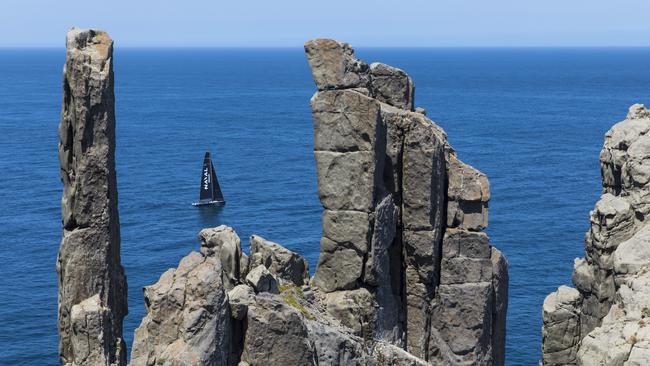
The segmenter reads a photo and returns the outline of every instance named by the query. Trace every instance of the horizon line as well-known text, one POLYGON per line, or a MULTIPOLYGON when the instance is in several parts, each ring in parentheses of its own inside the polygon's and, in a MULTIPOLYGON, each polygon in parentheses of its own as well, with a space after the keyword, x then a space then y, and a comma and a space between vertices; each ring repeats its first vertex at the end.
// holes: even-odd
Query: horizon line
MULTIPOLYGON (((364 46, 352 45, 356 49, 650 49, 650 45, 452 45, 430 46, 364 46)), ((216 49, 238 49, 242 50, 251 49, 283 49, 287 50, 292 49, 302 49, 304 46, 202 46, 167 45, 155 46, 130 45, 122 46, 114 46, 114 50, 121 49, 189 49, 205 50, 216 49)), ((39 50, 48 49, 52 50, 59 49, 66 49, 65 45, 57 46, 4 46, 0 45, 0 50, 39 50)))

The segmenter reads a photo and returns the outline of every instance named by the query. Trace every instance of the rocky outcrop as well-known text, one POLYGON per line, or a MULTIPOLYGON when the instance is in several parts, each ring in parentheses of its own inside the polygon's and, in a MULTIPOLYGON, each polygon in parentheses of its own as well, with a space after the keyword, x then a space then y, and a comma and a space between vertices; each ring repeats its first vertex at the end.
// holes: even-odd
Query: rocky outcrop
POLYGON ((650 334, 646 328, 646 317, 650 315, 650 293, 647 286, 650 281, 650 226, 644 221, 650 210, 650 172, 648 162, 650 158, 650 137, 646 134, 650 129, 650 113, 643 105, 632 105, 625 120, 615 125, 607 132, 600 158, 603 192, 594 209, 590 213, 590 228, 585 237, 585 258, 576 260, 574 265, 573 282, 577 290, 563 287, 548 296, 544 303, 543 322, 543 365, 645 365, 649 357, 650 334))
POLYGON ((487 208, 490 195, 486 176, 458 159, 443 130, 425 116, 422 110, 414 111, 414 83, 403 70, 379 63, 369 65, 357 59, 350 45, 332 40, 318 39, 305 43, 305 50, 318 90, 311 100, 314 130, 314 153, 317 167, 319 196, 324 209, 320 257, 312 283, 323 295, 328 313, 353 330, 356 335, 368 340, 388 342, 434 364, 502 364, 504 360, 505 313, 507 306, 507 260, 490 246, 488 237, 480 231, 487 226, 487 208))
POLYGON ((68 32, 66 60, 63 78, 63 105, 59 130, 59 155, 61 179, 64 186, 61 204, 63 233, 56 265, 59 279, 58 327, 60 337, 59 352, 62 365, 126 365, 126 350, 122 335, 122 321, 127 312, 127 293, 126 280, 120 260, 120 237, 115 166, 115 128, 113 64, 112 53, 113 42, 104 31, 73 29, 68 32))
POLYGON ((163 365, 204 365, 217 366, 227 364, 230 352, 231 312, 226 293, 226 287, 222 273, 222 260, 217 251, 210 251, 209 254, 194 252, 183 258, 176 269, 171 269, 164 273, 156 284, 144 288, 144 294, 147 314, 136 331, 130 365, 134 366, 163 365))
MULTIPOLYGON (((284 366, 288 365, 379 366, 398 365, 421 366, 426 362, 387 342, 369 342, 354 334, 361 332, 355 326, 360 323, 353 316, 342 321, 333 316, 328 304, 345 307, 348 302, 356 305, 359 311, 367 311, 373 305, 359 302, 358 297, 342 298, 329 303, 321 293, 315 294, 308 285, 299 286, 287 280, 278 286, 276 276, 262 263, 249 272, 246 278, 234 278, 236 285, 228 291, 226 284, 230 279, 223 276, 222 261, 232 262, 232 258, 220 254, 213 242, 204 240, 205 235, 200 234, 201 250, 190 254, 181 260, 177 268, 166 271, 156 284, 144 288, 147 314, 136 331, 131 360, 131 366, 142 365, 198 366, 207 365, 253 365, 284 366), (275 284, 272 290, 268 285, 269 280, 275 284)), ((305 261, 302 257, 273 242, 272 250, 297 260, 285 262, 288 268, 292 268, 292 263, 305 261)), ((228 233, 231 238, 237 234, 230 227, 221 226, 201 231, 228 233)), ((282 273, 288 273, 283 269, 276 267, 282 273)))

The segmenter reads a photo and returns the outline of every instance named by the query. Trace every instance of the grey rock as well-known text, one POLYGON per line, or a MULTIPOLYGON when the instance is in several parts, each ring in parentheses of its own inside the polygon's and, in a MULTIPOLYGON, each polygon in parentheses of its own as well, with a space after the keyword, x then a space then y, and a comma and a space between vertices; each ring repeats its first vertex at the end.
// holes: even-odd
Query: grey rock
POLYGON ((223 282, 228 291, 240 283, 241 275, 240 269, 242 252, 240 238, 232 228, 224 225, 214 228, 210 228, 201 230, 198 235, 198 239, 201 243, 201 252, 206 255, 216 255, 219 259, 221 263, 223 282))
POLYGON ((322 220, 323 236, 337 243, 337 248, 346 248, 353 249, 361 254, 367 253, 371 238, 372 232, 370 225, 370 216, 367 212, 339 210, 337 211, 328 210, 324 210, 322 220))
POLYGON ((374 151, 377 135, 381 126, 379 116, 380 106, 376 100, 352 90, 331 90, 318 92, 311 99, 314 133, 314 151, 348 152, 361 151, 374 151))
POLYGON ((247 327, 243 344, 243 352, 241 356, 241 361, 253 366, 261 365, 272 366, 301 365, 315 365, 315 353, 312 345, 309 341, 307 328, 304 323, 304 316, 296 309, 272 297, 265 297, 257 296, 254 302, 249 305, 247 316, 247 327))
POLYGON ((428 355, 429 362, 447 365, 464 365, 493 364, 491 344, 492 324, 492 304, 494 300, 494 292, 491 281, 450 285, 440 285, 432 308, 430 337, 428 355))
POLYGON ((329 39, 315 39, 305 43, 304 48, 312 73, 315 82, 319 90, 367 87, 368 78, 367 76, 368 66, 355 58, 353 48, 348 44, 329 39))
POLYGON ((394 67, 381 63, 372 63, 369 70, 370 74, 370 86, 372 95, 378 100, 393 106, 410 111, 413 110, 414 96, 414 84, 410 77, 403 71, 394 67))
POLYGON ((603 187, 603 194, 590 214, 590 228, 585 237, 585 258, 575 260, 572 280, 578 290, 561 289, 547 297, 544 306, 543 348, 543 365, 577 364, 582 365, 636 365, 647 364, 650 335, 645 326, 646 321, 644 311, 650 312, 650 297, 648 293, 650 257, 648 238, 650 231, 644 221, 650 210, 650 171, 647 167, 650 157, 650 140, 647 135, 650 130, 650 112, 642 105, 632 105, 625 120, 616 124, 606 133, 603 148, 599 156, 603 187), (563 292, 572 296, 562 296, 563 292))
POLYGON ((404 136, 402 155, 402 204, 403 208, 402 217, 404 228, 411 230, 439 230, 444 226, 443 217, 443 205, 446 194, 445 182, 447 177, 444 147, 447 137, 429 120, 425 116, 415 113, 410 113, 404 117, 409 121, 404 136))
MULTIPOLYGON (((106 338, 111 334, 110 325, 110 310, 102 306, 99 294, 94 296, 81 302, 73 306, 71 312, 71 319, 72 333, 71 337, 72 347, 74 351, 74 359, 68 364, 73 366, 92 365, 111 365, 109 356, 106 352, 110 347, 111 340, 106 338)), ((126 351, 123 349, 119 349, 115 351, 118 355, 117 359, 121 358, 120 353, 126 351)))
POLYGON ((642 269, 650 266, 650 225, 645 225, 632 237, 619 245, 614 252, 614 269, 617 274, 624 275, 634 274, 642 269))
POLYGON ((577 361, 576 357, 580 341, 580 311, 581 299, 580 294, 577 290, 562 285, 557 291, 548 295, 544 301, 543 308, 543 330, 542 361, 544 365, 575 365, 577 361))
MULTIPOLYGON (((126 365, 126 353, 122 333, 122 321, 127 312, 127 285, 120 259, 120 236, 115 165, 115 108, 113 66, 113 42, 104 31, 72 29, 67 33, 66 61, 63 74, 63 104, 59 129, 59 142, 58 151, 63 192, 61 206, 63 233, 56 265, 59 281, 58 325, 59 335, 59 356, 62 364, 71 364, 87 357, 85 365, 104 365, 103 361, 93 356, 88 356, 85 349, 75 350, 73 339, 72 308, 95 295, 99 295, 98 308, 107 310, 102 314, 94 314, 92 322, 101 319, 102 327, 86 328, 85 332, 104 330, 103 334, 87 334, 100 342, 92 342, 92 346, 104 348, 92 350, 95 355, 103 354, 106 362, 117 365, 126 365)), ((86 347, 88 343, 81 342, 75 345, 86 347)))
POLYGON ((378 173, 374 152, 362 151, 345 153, 321 151, 314 151, 318 178, 318 191, 322 205, 327 209, 334 210, 351 210, 368 212, 372 210, 375 194, 374 184, 378 173))
POLYGON ((197 252, 192 252, 181 260, 178 267, 165 272, 156 284, 145 287, 145 302, 147 313, 140 326, 136 329, 130 365, 134 366, 160 364, 173 366, 206 365, 214 366, 227 364, 229 358, 231 339, 231 315, 222 275, 221 260, 215 253, 207 256, 197 252))
POLYGON ((452 227, 457 227, 470 230, 481 230, 487 227, 488 216, 488 210, 487 206, 490 196, 489 183, 487 177, 482 173, 454 157, 450 157, 448 170, 449 174, 447 221, 447 226, 452 227))
POLYGON ((265 266, 261 264, 254 268, 250 270, 250 271, 246 278, 246 282, 255 289, 256 293, 264 292, 275 293, 279 293, 278 283, 274 276, 271 274, 265 266))
POLYGON ((250 269, 249 262, 249 256, 242 252, 240 259, 240 279, 245 279, 248 273, 249 267, 250 269))
POLYGON ((300 286, 307 283, 309 279, 308 264, 304 258, 296 253, 289 250, 276 243, 264 239, 253 234, 250 239, 250 267, 254 268, 260 265, 264 265, 281 283, 285 282, 300 286))
POLYGON ((482 258, 490 258, 492 253, 488 236, 484 233, 452 228, 446 229, 443 241, 442 253, 444 258, 464 257, 481 259, 482 258))
POLYGON ((404 71, 377 62, 369 66, 354 58, 354 53, 349 45, 330 40, 307 41, 305 49, 318 90, 311 102, 314 121, 315 151, 319 196, 324 209, 320 257, 312 283, 328 314, 367 340, 384 341, 407 350, 414 356, 436 362, 504 364, 505 316, 507 309, 507 260, 490 246, 488 237, 479 231, 487 226, 487 205, 490 197, 489 184, 485 175, 458 160, 442 129, 426 117, 424 110, 413 111, 413 82, 404 71), (458 292, 472 301, 462 310, 453 300, 438 296, 443 288, 446 292, 458 292), (464 317, 469 320, 454 327, 444 326, 455 317, 464 317), (481 319, 480 324, 470 319, 481 319))
POLYGON ((508 262, 504 255, 496 248, 492 247, 491 255, 492 269, 492 285, 494 292, 494 306, 492 310, 492 361, 494 365, 504 365, 506 353, 506 328, 509 293, 509 283, 508 262))
POLYGON ((245 319, 247 312, 249 304, 253 301, 255 293, 253 288, 249 286, 245 285, 238 285, 228 292, 228 298, 232 317, 237 320, 241 320, 245 319))
POLYGON ((363 269, 363 256, 353 249, 339 248, 337 243, 327 238, 323 237, 321 240, 321 252, 315 274, 313 279, 314 285, 326 292, 350 289, 356 287, 361 277, 363 269))
POLYGON ((430 364, 425 361, 410 354, 404 350, 391 344, 383 342, 377 342, 373 344, 372 354, 373 360, 369 365, 386 366, 398 365, 401 366, 425 366, 430 364))
POLYGON ((332 317, 340 320, 341 324, 353 330, 355 335, 368 339, 374 339, 372 332, 375 328, 374 321, 375 323, 374 299, 371 293, 365 287, 353 290, 345 291, 338 291, 326 294, 324 303, 327 311, 332 317))

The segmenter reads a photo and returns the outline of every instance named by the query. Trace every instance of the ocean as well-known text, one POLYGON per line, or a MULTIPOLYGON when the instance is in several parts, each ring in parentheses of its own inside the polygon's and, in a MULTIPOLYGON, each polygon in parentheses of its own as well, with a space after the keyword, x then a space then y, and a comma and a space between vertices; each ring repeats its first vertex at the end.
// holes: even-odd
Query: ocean
MULTIPOLYGON (((115 52, 117 139, 116 155, 122 240, 122 259, 129 285, 129 314, 123 324, 128 347, 144 313, 142 287, 156 282, 160 275, 199 245, 196 235, 201 228, 227 224, 236 229, 247 252, 249 235, 257 234, 307 256, 313 273, 319 250, 321 208, 318 199, 312 147, 312 127, 309 99, 316 90, 302 49, 119 49, 115 52), (228 205, 217 210, 196 209, 189 204, 197 198, 203 153, 209 149, 228 205)), ((507 331, 507 365, 535 365, 541 356, 541 306, 546 295, 561 285, 570 283, 573 259, 582 255, 588 215, 601 193, 598 156, 606 130, 624 118, 631 103, 650 102, 650 49, 361 49, 356 54, 368 62, 379 61, 404 69, 416 82, 416 103, 446 131, 460 158, 490 176, 491 191, 489 235, 493 244, 506 254, 510 264, 510 293, 507 331)), ((0 365, 57 365, 57 282, 55 264, 61 233, 59 164, 57 158, 57 130, 62 97, 61 74, 65 58, 65 49, 0 49, 0 365)))

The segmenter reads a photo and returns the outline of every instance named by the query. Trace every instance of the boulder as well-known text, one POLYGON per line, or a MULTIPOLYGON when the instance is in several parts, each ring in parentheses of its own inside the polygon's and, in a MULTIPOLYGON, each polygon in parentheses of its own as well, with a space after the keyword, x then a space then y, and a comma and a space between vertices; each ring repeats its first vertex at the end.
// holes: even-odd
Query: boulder
POLYGON ((228 292, 228 298, 232 317, 237 320, 241 320, 245 319, 247 312, 249 304, 253 301, 255 293, 253 288, 249 286, 245 285, 238 285, 228 292))
POLYGON ((300 311, 272 297, 257 296, 248 308, 247 319, 247 325, 243 345, 243 352, 241 356, 241 362, 245 362, 252 366, 262 365, 269 366, 304 365, 316 365, 315 360, 314 348, 308 338, 308 332, 304 322, 304 317, 300 311))
POLYGON ((231 227, 222 225, 215 228, 204 229, 199 232, 198 239, 201 243, 201 252, 206 255, 216 255, 220 260, 222 269, 223 283, 228 291, 240 283, 241 275, 241 269, 240 271, 242 257, 241 242, 239 237, 231 227))
POLYGON ((253 268, 263 265, 282 283, 290 283, 297 286, 301 286, 309 281, 308 263, 304 258, 296 253, 289 250, 276 243, 264 239, 253 234, 250 239, 250 254, 249 265, 253 268))
POLYGON ((276 279, 268 270, 264 265, 259 265, 251 270, 247 276, 246 281, 257 293, 264 292, 275 293, 279 293, 278 283, 276 279))
POLYGON ((413 110, 414 96, 414 84, 410 77, 403 71, 397 68, 381 63, 372 63, 369 68, 370 82, 370 87, 373 97, 380 101, 399 108, 411 111, 413 110))
POLYGON ((304 47, 306 56, 312 71, 313 78, 319 90, 337 89, 367 87, 368 78, 367 74, 368 70, 368 65, 356 59, 352 47, 348 44, 329 39, 315 39, 305 43, 304 47))
POLYGON ((209 255, 193 252, 181 260, 178 267, 165 272, 156 284, 145 287, 144 291, 147 314, 136 330, 130 364, 132 366, 146 366, 155 364, 174 365, 215 366, 227 364, 229 358, 231 339, 231 312, 222 275, 221 260, 215 251, 209 255))

